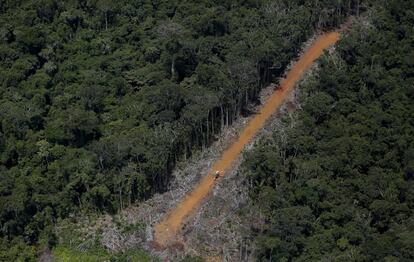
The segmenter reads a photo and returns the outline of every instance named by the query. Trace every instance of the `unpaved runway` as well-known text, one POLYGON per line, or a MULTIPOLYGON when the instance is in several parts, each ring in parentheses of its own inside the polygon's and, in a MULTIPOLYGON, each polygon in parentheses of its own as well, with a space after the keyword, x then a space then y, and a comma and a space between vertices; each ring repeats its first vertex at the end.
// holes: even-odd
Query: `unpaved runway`
POLYGON ((327 48, 333 45, 339 40, 340 34, 337 32, 331 32, 318 37, 313 44, 300 58, 294 65, 288 73, 285 79, 281 82, 280 86, 265 103, 258 114, 251 119, 242 131, 239 136, 221 156, 219 160, 213 165, 209 172, 191 192, 172 210, 167 215, 155 228, 154 241, 162 246, 166 246, 173 241, 179 232, 188 216, 193 213, 213 188, 216 182, 213 177, 214 171, 220 170, 223 176, 231 167, 233 163, 239 156, 243 149, 253 137, 263 126, 266 121, 280 106, 303 74, 322 53, 327 48))

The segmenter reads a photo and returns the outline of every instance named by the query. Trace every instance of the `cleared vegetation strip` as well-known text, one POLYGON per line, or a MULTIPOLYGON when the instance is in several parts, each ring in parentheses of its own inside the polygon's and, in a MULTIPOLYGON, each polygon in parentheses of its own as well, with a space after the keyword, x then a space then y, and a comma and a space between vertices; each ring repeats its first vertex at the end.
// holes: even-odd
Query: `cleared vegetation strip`
POLYGON ((238 157, 245 146, 262 127, 266 121, 278 108, 283 102, 296 83, 302 75, 323 52, 327 48, 333 45, 339 40, 340 34, 337 32, 331 32, 318 37, 315 42, 300 58, 288 73, 286 77, 281 83, 279 88, 275 91, 262 108, 259 113, 250 120, 248 124, 243 130, 237 140, 223 153, 221 157, 213 166, 209 172, 194 189, 194 190, 185 197, 159 224, 155 226, 154 241, 162 246, 166 246, 170 241, 174 239, 176 235, 180 230, 186 218, 199 206, 202 201, 214 187, 215 181, 213 175, 216 170, 220 170, 223 176, 226 171, 230 169, 233 163, 238 157))

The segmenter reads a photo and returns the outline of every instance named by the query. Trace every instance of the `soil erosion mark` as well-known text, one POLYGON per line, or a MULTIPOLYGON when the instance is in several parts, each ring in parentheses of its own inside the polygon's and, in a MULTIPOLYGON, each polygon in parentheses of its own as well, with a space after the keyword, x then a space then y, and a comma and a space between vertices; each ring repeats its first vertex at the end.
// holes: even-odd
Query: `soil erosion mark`
POLYGON ((301 76, 323 52, 327 48, 333 45, 339 40, 340 34, 337 32, 330 32, 318 37, 312 46, 301 56, 288 73, 285 79, 282 80, 279 87, 266 102, 258 114, 253 117, 242 131, 236 141, 230 145, 230 147, 223 152, 220 159, 213 165, 209 172, 191 192, 185 196, 183 200, 173 209, 169 213, 160 223, 155 226, 154 242, 162 246, 167 246, 175 237, 180 230, 187 217, 200 205, 202 201, 214 187, 215 181, 213 174, 216 170, 220 170, 222 175, 231 168, 233 163, 238 157, 245 146, 252 138, 263 126, 268 118, 278 109, 301 76))

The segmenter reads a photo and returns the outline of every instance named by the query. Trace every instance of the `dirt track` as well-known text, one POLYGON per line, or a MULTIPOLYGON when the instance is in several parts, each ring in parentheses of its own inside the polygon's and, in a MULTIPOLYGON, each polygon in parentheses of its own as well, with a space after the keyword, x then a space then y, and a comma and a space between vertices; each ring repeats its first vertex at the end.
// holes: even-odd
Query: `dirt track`
POLYGON ((155 227, 155 231, 154 238, 155 242, 162 246, 166 246, 173 240, 182 227, 187 217, 193 213, 213 188, 216 182, 212 175, 216 170, 220 170, 222 175, 225 175, 226 171, 230 169, 233 163, 238 157, 246 145, 264 125, 266 121, 277 109, 283 102, 289 93, 303 74, 322 53, 327 48, 333 45, 339 40, 340 34, 337 32, 331 32, 318 37, 314 43, 300 58, 288 73, 286 77, 281 83, 279 87, 268 100, 257 115, 251 119, 238 138, 228 149, 224 151, 221 157, 213 166, 209 172, 191 192, 155 227))

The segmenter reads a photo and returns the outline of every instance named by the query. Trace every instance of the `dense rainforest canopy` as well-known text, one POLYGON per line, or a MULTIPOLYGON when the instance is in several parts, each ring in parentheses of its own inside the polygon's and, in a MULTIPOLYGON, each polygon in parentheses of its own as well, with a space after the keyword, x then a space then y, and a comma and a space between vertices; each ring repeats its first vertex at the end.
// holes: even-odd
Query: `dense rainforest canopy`
MULTIPOLYGON (((155 193, 166 190, 175 161, 188 157, 192 151, 207 146, 223 128, 244 112, 246 104, 255 100, 261 87, 280 76, 288 64, 298 53, 302 45, 315 31, 334 28, 343 23, 347 16, 365 11, 370 5, 359 0, 286 1, 282 0, 185 1, 149 0, 132 1, 122 0, 0 0, 0 260, 32 259, 42 246, 53 246, 56 242, 53 227, 57 220, 80 211, 114 212, 132 203, 146 199, 155 193)), ((409 37, 413 6, 400 7, 397 1, 383 1, 396 8, 383 12, 367 34, 377 41, 369 42, 356 36, 344 43, 337 61, 327 62, 321 71, 321 79, 312 89, 320 90, 308 114, 321 114, 317 121, 308 120, 303 131, 311 132, 303 146, 315 151, 322 135, 330 132, 344 139, 342 135, 348 128, 359 134, 366 125, 364 116, 370 120, 374 129, 388 139, 387 132, 400 132, 387 117, 395 117, 412 125, 405 117, 387 113, 383 120, 386 130, 379 129, 369 112, 355 114, 359 124, 333 129, 328 125, 329 119, 341 121, 334 113, 338 106, 326 113, 324 108, 340 96, 328 92, 342 92, 347 100, 341 102, 347 110, 356 110, 360 98, 361 110, 393 110, 404 112, 406 104, 397 105, 391 102, 397 94, 411 99, 408 70, 412 69, 409 37), (385 57, 378 55, 382 50, 403 46, 407 51, 391 52, 385 57), (345 68, 355 75, 343 75, 345 68), (341 64, 330 71, 331 63, 341 64), (323 133, 313 136, 317 127, 323 133), (404 86, 407 93, 397 92, 404 86), (342 89, 334 85, 339 82, 342 89), (386 73, 391 70, 395 76, 386 73)), ((391 173, 398 177, 410 163, 410 153, 390 153, 397 145, 384 142, 378 153, 387 151, 386 161, 396 165, 391 173)), ((263 244, 263 258, 278 251, 263 244)), ((365 169, 357 171, 369 175, 374 162, 369 160, 365 169)), ((329 154, 338 168, 342 168, 339 155, 336 159, 333 151, 329 154)), ((262 173, 255 171, 252 179, 261 181, 262 173)), ((287 251, 294 256, 304 249, 300 244, 295 251, 287 251)), ((382 138, 375 133, 366 143, 382 138)), ((387 167, 379 166, 385 176, 389 174, 387 167)), ((273 189, 276 184, 259 182, 273 189)), ((327 179, 339 174, 327 172, 327 179)), ((342 147, 331 145, 332 151, 342 147)), ((268 171, 263 177, 275 175, 268 171)), ((401 138, 402 143, 409 143, 407 139, 401 138)))
POLYGON ((266 225, 256 231, 259 261, 414 261, 414 54, 414 1, 385 1, 374 7, 366 20, 355 26, 340 42, 332 55, 326 55, 320 62, 320 69, 301 87, 303 107, 295 117, 285 119, 283 127, 275 132, 272 139, 267 139, 245 157, 244 172, 253 186, 250 193, 253 200, 260 208, 266 218, 266 225))

